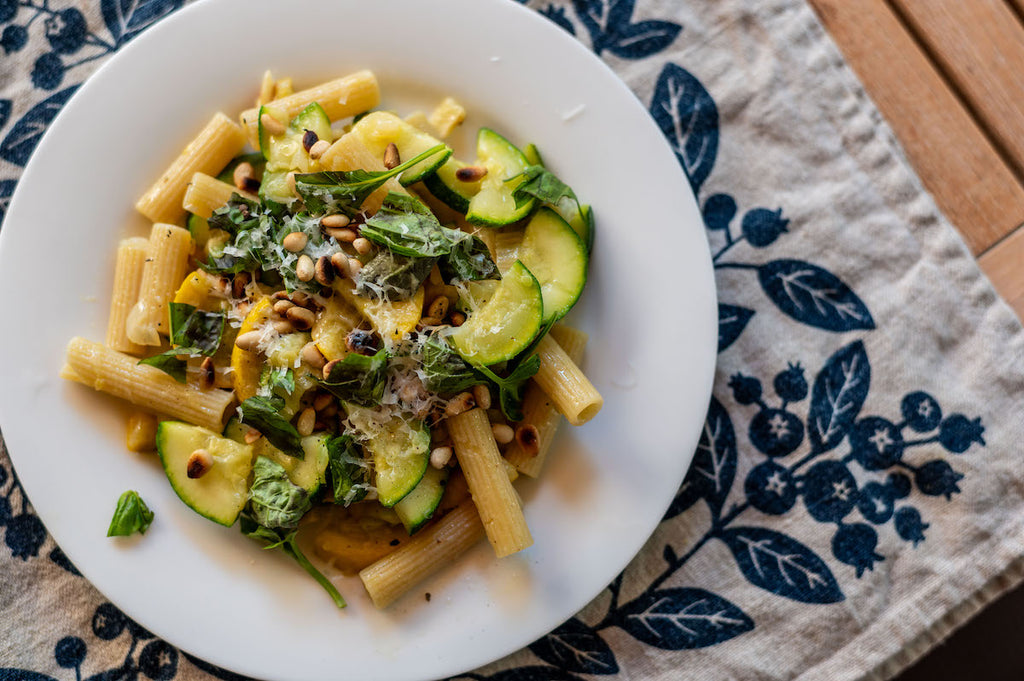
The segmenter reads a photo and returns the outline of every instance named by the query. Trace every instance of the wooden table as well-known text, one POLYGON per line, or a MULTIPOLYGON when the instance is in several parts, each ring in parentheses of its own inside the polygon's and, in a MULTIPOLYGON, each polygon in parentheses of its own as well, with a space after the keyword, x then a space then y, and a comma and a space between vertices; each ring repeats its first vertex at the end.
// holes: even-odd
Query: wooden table
MULTIPOLYGON (((998 292, 1024 320, 1024 42, 1024 0, 809 0, 902 144, 907 156, 936 202, 957 229, 998 292)), ((945 679, 1024 679, 1024 588, 1019 588, 986 611, 900 677, 899 681, 941 681, 945 679)))

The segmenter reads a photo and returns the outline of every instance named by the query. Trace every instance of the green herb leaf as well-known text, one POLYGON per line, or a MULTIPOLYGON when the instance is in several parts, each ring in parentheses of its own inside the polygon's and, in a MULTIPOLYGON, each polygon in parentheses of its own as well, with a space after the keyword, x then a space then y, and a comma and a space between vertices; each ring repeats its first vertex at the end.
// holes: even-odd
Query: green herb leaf
POLYGON ((522 182, 515 188, 513 195, 517 209, 533 198, 552 205, 557 205, 561 199, 566 198, 576 202, 578 208, 579 202, 573 190, 550 171, 540 165, 531 165, 524 172, 505 181, 510 182, 522 178, 522 182))
POLYGON ((488 368, 483 366, 477 366, 476 369, 489 379, 499 389, 499 403, 503 413, 511 421, 518 421, 523 418, 522 409, 522 402, 526 381, 538 372, 540 365, 540 359, 538 355, 531 355, 518 364, 507 377, 500 377, 488 368))
POLYGON ((356 293, 364 297, 395 302, 407 300, 412 297, 427 278, 438 258, 422 258, 396 254, 383 249, 362 267, 356 281, 356 293))
POLYGON ((430 337, 423 346, 422 368, 425 374, 424 385, 429 391, 439 393, 458 393, 483 381, 470 365, 442 339, 435 335, 430 337))
POLYGON ((341 360, 332 364, 330 374, 324 379, 318 381, 319 385, 343 401, 348 401, 367 406, 378 404, 382 396, 386 380, 385 373, 388 357, 387 351, 383 347, 372 356, 366 356, 351 352, 341 360))
POLYGON ((359 448, 349 435, 341 435, 328 441, 327 445, 329 464, 333 487, 333 499, 335 504, 342 505, 348 505, 364 498, 367 492, 367 487, 369 468, 361 453, 359 448))
POLYGON ((257 524, 270 529, 296 529, 301 519, 312 507, 307 490, 292 483, 282 465, 268 458, 259 456, 253 464, 253 482, 249 491, 249 504, 257 524))
POLYGON ((300 436, 294 426, 280 413, 283 403, 278 399, 255 396, 246 399, 240 406, 242 422, 256 429, 272 444, 285 453, 300 459, 304 458, 304 452, 301 446, 300 436))
POLYGON ((263 210, 259 202, 251 201, 234 192, 225 206, 216 209, 208 220, 208 224, 211 229, 215 228, 224 230, 234 235, 241 231, 249 230, 257 226, 263 210))
POLYGON ((284 398, 291 395, 295 389, 295 385, 294 374, 292 370, 282 367, 277 367, 265 366, 261 373, 259 387, 257 393, 259 397, 269 398, 274 397, 284 398))
POLYGON ((152 366, 166 373, 174 378, 178 383, 185 383, 187 375, 187 362, 179 358, 179 355, 190 355, 189 349, 185 349, 184 353, 181 349, 172 349, 162 353, 140 360, 137 364, 152 366))
POLYGON ((107 532, 107 536, 128 536, 136 532, 144 534, 150 525, 154 517, 153 512, 149 509, 136 491, 130 490, 123 493, 120 497, 107 532))
POLYGON ((453 244, 451 251, 446 257, 441 258, 439 263, 443 277, 450 283, 454 279, 466 281, 485 279, 500 279, 500 273, 490 254, 488 247, 480 238, 457 230, 448 230, 454 231, 462 237, 453 244))
POLYGON ((195 351, 202 355, 212 356, 220 346, 225 318, 225 314, 203 311, 189 304, 168 302, 170 322, 170 340, 173 345, 195 351))
POLYGON ((427 206, 413 196, 391 192, 386 197, 381 207, 374 216, 366 220, 365 225, 360 228, 360 235, 387 248, 394 253, 407 256, 426 257, 435 257, 451 252, 452 241, 447 232, 455 231, 444 229, 427 206))
POLYGON ((359 213, 364 200, 389 179, 400 174, 409 168, 434 155, 448 149, 447 145, 439 144, 387 171, 371 171, 361 170, 299 174, 295 175, 296 191, 302 198, 307 209, 315 215, 321 215, 327 212, 342 212, 352 217, 359 213))

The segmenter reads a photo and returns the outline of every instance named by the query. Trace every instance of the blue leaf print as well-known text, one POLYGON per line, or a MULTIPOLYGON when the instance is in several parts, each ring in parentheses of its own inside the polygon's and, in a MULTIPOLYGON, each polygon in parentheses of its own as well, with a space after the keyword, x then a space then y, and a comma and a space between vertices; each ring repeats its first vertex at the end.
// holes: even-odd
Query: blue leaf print
POLYGON ((12 108, 12 104, 11 100, 4 99, 0 101, 0 128, 4 127, 9 119, 12 108))
POLYGON ((642 59, 666 48, 677 36, 683 27, 672 22, 662 21, 650 21, 632 22, 635 0, 573 0, 573 6, 577 15, 590 34, 593 51, 599 55, 605 50, 609 50, 620 57, 628 59, 642 59))
POLYGON ((616 674, 619 670, 614 654, 606 642, 592 629, 577 618, 573 617, 546 636, 530 645, 530 650, 541 659, 566 671, 587 674, 616 674))
POLYGON ((719 119, 716 105, 710 95, 697 79, 682 67, 669 63, 663 68, 659 76, 650 108, 650 112, 664 134, 687 176, 695 194, 699 193, 700 187, 710 174, 716 160, 719 136, 719 119))
POLYGON ((721 530, 717 535, 730 549, 746 579, 756 586, 780 596, 806 603, 833 603, 846 599, 825 562, 806 546, 786 535, 766 528, 748 527, 736 527, 721 530))
POLYGON ((747 324, 755 313, 753 310, 739 306, 726 304, 719 304, 718 313, 718 353, 724 352, 741 334, 747 324))
POLYGON ((554 667, 539 665, 514 668, 498 672, 491 676, 487 677, 471 673, 455 677, 451 680, 467 678, 482 681, 486 678, 486 681, 583 681, 580 677, 566 673, 554 667))
POLYGON ((857 340, 832 355, 816 378, 812 390, 807 428, 814 452, 827 452, 838 446, 854 424, 868 393, 871 375, 870 364, 862 341, 857 340))
POLYGON ((729 414, 719 400, 712 396, 704 428, 692 464, 664 519, 672 518, 690 507, 700 498, 704 498, 716 516, 720 514, 723 503, 731 488, 736 471, 737 451, 735 431, 729 414))
POLYGON ((674 588, 649 592, 632 601, 620 611, 616 623, 633 637, 647 644, 661 649, 674 650, 703 648, 723 642, 753 629, 755 624, 746 614, 731 602, 713 593, 698 588, 674 588))
POLYGON ((567 18, 564 7, 560 7, 553 5, 549 5, 538 12, 565 30, 570 34, 575 36, 575 30, 570 20, 567 18))
POLYGON ((79 85, 74 85, 54 94, 37 104, 24 115, 13 127, 0 145, 0 158, 19 166, 24 166, 44 133, 64 105, 77 89, 79 85))
POLYGON ((58 681, 52 677, 39 673, 27 670, 11 668, 0 668, 0 680, 5 681, 58 681))
POLYGON ((0 225, 2 225, 5 216, 12 196, 18 180, 9 179, 7 180, 0 181, 0 225))
POLYGON ((868 309, 850 288, 833 274, 818 266, 803 261, 786 259, 768 262, 758 268, 759 281, 766 294, 784 313, 805 324, 829 331, 842 332, 860 329, 869 330, 874 329, 875 325, 868 309))
POLYGON ((218 667, 186 653, 182 653, 185 658, 193 665, 204 672, 224 681, 256 681, 250 677, 244 676, 218 667))
POLYGON ((101 0, 100 7, 104 21, 117 46, 121 46, 139 33, 166 16, 182 5, 184 0, 101 0))

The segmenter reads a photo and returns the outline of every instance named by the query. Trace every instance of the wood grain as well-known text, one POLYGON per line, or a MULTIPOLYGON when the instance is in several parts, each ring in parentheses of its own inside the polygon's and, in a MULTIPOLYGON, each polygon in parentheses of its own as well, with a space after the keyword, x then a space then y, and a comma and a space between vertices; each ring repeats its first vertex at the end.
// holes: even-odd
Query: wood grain
POLYGON ((884 0, 809 0, 866 89, 890 124, 927 189, 933 194, 939 206, 959 230, 973 253, 981 253, 1024 222, 1024 188, 932 63, 884 0))
POLYGON ((979 265, 989 278, 995 289, 1014 310, 1020 318, 1024 319, 1024 227, 1018 229, 996 246, 978 258, 979 265))
POLYGON ((1016 13, 1002 0, 891 0, 931 53, 932 57, 945 73, 994 140, 1003 150, 1019 177, 1024 177, 1024 57, 1024 29, 1016 13))

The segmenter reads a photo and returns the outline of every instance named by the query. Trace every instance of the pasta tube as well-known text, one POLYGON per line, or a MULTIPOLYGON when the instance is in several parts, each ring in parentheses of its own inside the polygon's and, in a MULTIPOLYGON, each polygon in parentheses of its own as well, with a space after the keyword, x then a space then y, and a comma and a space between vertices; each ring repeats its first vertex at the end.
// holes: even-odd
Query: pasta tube
MULTIPOLYGON (((334 121, 367 111, 377 106, 380 100, 379 87, 375 76, 372 72, 363 70, 275 100, 275 106, 284 113, 287 119, 291 119, 314 101, 319 103, 331 121, 334 121)), ((259 149, 258 130, 259 108, 245 110, 241 115, 241 124, 249 141, 255 148, 259 149)), ((281 91, 280 84, 276 90, 281 91)))
POLYGON ((134 237, 121 241, 118 247, 106 340, 106 345, 116 350, 140 356, 145 350, 146 346, 131 341, 126 334, 126 323, 130 312, 138 300, 144 267, 148 255, 149 241, 142 237, 134 237))
POLYGON ((533 380, 540 386, 552 401, 558 411, 563 414, 572 425, 578 426, 587 422, 599 412, 603 404, 603 398, 593 385, 557 342, 549 336, 545 336, 537 346, 537 353, 540 358, 540 368, 533 380))
POLYGON ((441 139, 447 138, 466 118, 466 110, 459 102, 450 97, 446 97, 434 110, 429 117, 430 124, 436 129, 438 134, 441 139))
POLYGON ((472 498, 478 510, 488 538, 497 556, 502 557, 515 553, 531 545, 532 541, 519 500, 506 472, 501 455, 497 447, 486 410, 476 408, 448 418, 448 430, 454 445, 455 453, 467 481, 472 498))
POLYGON ((192 238, 187 230, 169 224, 154 224, 149 241, 149 253, 143 269, 138 300, 127 317, 126 330, 128 338, 134 343, 153 346, 160 345, 160 333, 169 334, 169 316, 167 303, 172 301, 179 285, 187 273, 189 255, 192 249, 192 238))
POLYGON ((202 391, 176 381, 165 373, 151 366, 139 364, 137 359, 81 337, 75 337, 68 343, 65 369, 61 372, 61 376, 128 401, 144 410, 164 414, 219 432, 223 430, 234 396, 231 392, 219 390, 202 391))
POLYGON ((196 171, 212 175, 220 171, 245 146, 245 137, 240 127, 222 113, 217 113, 195 139, 189 143, 180 155, 156 182, 139 200, 136 205, 137 210, 154 222, 176 223, 183 218, 185 210, 181 205, 189 182, 196 171))
POLYGON ((215 210, 225 205, 231 197, 234 192, 254 202, 259 200, 257 196, 240 190, 233 185, 216 179, 207 174, 197 172, 192 176, 183 198, 183 208, 187 211, 208 219, 215 210))
MULTIPOLYGON (((523 403, 523 422, 536 426, 538 433, 538 449, 536 454, 524 450, 518 441, 512 441, 505 453, 505 459, 516 467, 519 472, 530 477, 537 477, 541 470, 562 417, 547 394, 536 383, 531 382, 526 390, 523 403)), ((559 324, 552 328, 550 333, 562 348, 574 364, 578 365, 582 359, 584 349, 588 339, 587 333, 559 324)))
POLYGON ((436 522, 432 523, 416 534, 406 543, 395 551, 360 571, 359 575, 374 604, 379 608, 386 607, 419 583, 446 565, 452 562, 475 544, 483 533, 483 527, 477 510, 472 501, 467 499, 436 522))

